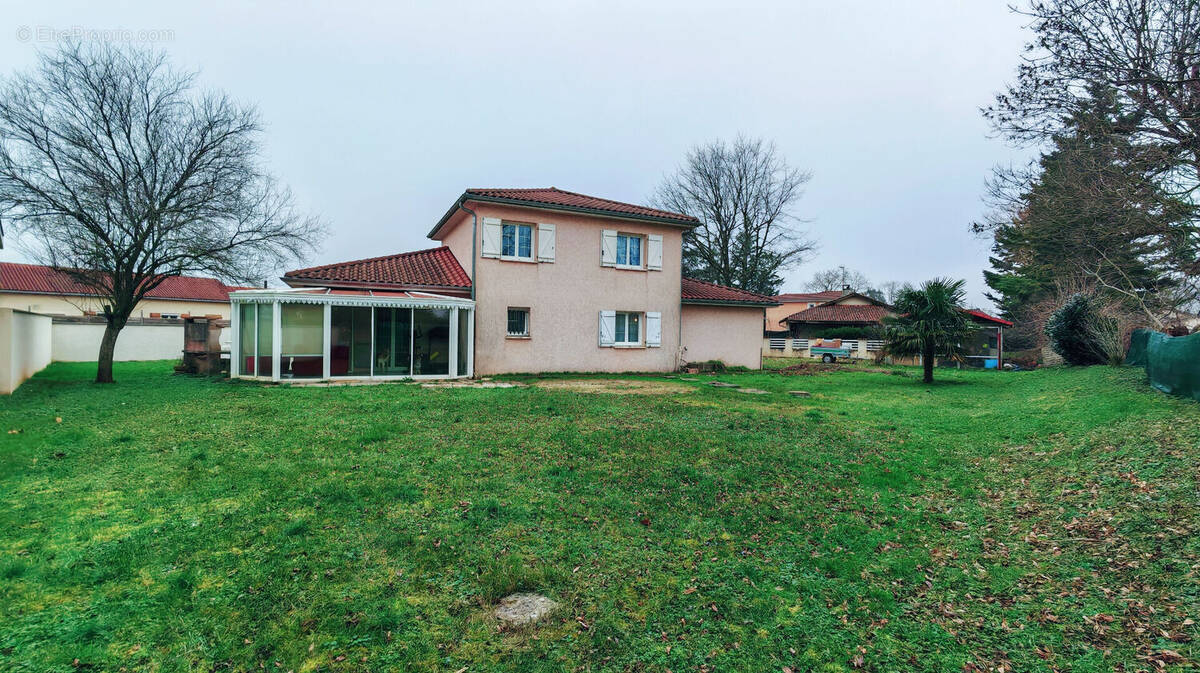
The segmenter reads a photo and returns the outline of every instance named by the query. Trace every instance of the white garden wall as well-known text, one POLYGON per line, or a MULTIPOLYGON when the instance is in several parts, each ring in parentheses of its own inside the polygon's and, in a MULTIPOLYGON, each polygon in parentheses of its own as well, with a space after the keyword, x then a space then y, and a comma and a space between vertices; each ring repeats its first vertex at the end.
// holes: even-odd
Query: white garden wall
POLYGON ((48 316, 7 308, 0 308, 0 394, 11 394, 21 383, 50 363, 51 359, 51 341, 52 319, 48 316))
MULTIPOLYGON (((184 342, 184 329, 182 321, 172 324, 136 324, 132 322, 119 333, 114 354, 114 361, 155 360, 181 359, 184 342)), ((105 326, 102 322, 68 322, 58 319, 53 322, 52 359, 56 361, 96 361, 105 326)))

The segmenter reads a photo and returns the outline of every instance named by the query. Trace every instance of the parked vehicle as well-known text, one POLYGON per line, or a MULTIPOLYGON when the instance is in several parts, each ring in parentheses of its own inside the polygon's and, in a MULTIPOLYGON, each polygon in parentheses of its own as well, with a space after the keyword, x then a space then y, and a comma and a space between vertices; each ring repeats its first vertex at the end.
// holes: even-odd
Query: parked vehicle
POLYGON ((824 363, 832 363, 838 358, 848 358, 852 355, 850 349, 843 346, 841 339, 821 339, 813 342, 810 346, 810 355, 813 357, 819 357, 824 363))

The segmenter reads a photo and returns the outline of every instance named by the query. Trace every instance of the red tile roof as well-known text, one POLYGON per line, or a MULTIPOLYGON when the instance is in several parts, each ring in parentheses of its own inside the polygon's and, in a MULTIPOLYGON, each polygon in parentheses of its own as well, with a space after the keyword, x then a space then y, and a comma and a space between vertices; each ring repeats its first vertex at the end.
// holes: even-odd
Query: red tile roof
POLYGON ((874 305, 823 304, 793 314, 784 319, 788 322, 811 322, 860 323, 881 323, 883 318, 893 312, 886 306, 874 305))
POLYGON ((469 195, 526 202, 539 205, 564 206, 583 209, 604 211, 641 218, 674 220, 680 223, 695 224, 700 221, 693 216, 571 192, 551 187, 547 188, 513 189, 509 188, 479 188, 467 189, 465 193, 469 195))
MULTIPOLYGON (((97 294, 92 288, 77 282, 67 274, 47 266, 15 263, 0 263, 0 293, 31 293, 76 296, 92 296, 97 294)), ((242 288, 227 286, 214 278, 180 276, 170 276, 147 294, 147 298, 156 299, 213 302, 229 302, 228 291, 242 288)))
POLYGON ((788 293, 777 295, 773 298, 778 302, 783 303, 808 302, 823 302, 841 297, 845 292, 840 290, 832 290, 830 291, 824 291, 808 293, 788 293))
POLYGON ((975 318, 982 320, 997 323, 1006 326, 1013 326, 1013 322, 993 316, 976 309, 963 309, 965 313, 969 314, 975 318))
POLYGON ((429 249, 287 271, 283 278, 285 282, 304 284, 318 283, 331 286, 347 283, 356 286, 411 286, 465 289, 471 286, 471 280, 447 246, 429 249))
POLYGON ((768 306, 779 305, 772 297, 685 277, 681 278, 681 303, 715 303, 757 305, 768 306))

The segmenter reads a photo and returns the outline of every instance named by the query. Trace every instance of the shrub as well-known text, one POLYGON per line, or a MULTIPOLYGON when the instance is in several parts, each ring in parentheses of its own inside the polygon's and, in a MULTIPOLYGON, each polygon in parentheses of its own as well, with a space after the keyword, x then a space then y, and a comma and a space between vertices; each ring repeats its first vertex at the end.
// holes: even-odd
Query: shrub
POLYGON ((834 327, 820 330, 819 337, 830 339, 862 339, 877 338, 879 331, 864 327, 834 327))
POLYGON ((1084 366, 1105 363, 1108 359, 1103 348, 1099 334, 1107 321, 1102 317, 1096 301, 1089 295, 1078 293, 1068 297, 1061 307, 1052 313, 1045 325, 1045 332, 1054 351, 1063 357, 1068 364, 1084 366))

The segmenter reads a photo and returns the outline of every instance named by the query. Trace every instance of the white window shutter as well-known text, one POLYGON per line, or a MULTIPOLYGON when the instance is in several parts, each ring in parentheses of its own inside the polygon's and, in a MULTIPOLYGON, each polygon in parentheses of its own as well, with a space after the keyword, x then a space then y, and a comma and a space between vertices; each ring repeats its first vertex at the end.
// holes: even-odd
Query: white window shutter
POLYGON ((602 347, 609 347, 613 346, 615 339, 615 334, 616 314, 615 310, 602 310, 599 314, 599 345, 602 347))
POLYGON ((661 312, 645 312, 646 325, 645 329, 646 339, 646 345, 649 347, 660 347, 662 335, 661 320, 661 312))
POLYGON ((615 266, 617 261, 617 246, 618 232, 615 230, 602 230, 602 266, 615 266))
POLYGON ((540 223, 538 226, 538 253, 537 257, 539 262, 555 262, 556 233, 554 224, 540 223))
POLYGON ((649 234, 647 240, 647 268, 650 270, 662 270, 663 248, 663 236, 656 234, 649 234))
POLYGON ((502 250, 502 225, 500 219, 484 217, 483 222, 482 249, 481 257, 487 257, 500 258, 502 250))

